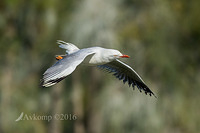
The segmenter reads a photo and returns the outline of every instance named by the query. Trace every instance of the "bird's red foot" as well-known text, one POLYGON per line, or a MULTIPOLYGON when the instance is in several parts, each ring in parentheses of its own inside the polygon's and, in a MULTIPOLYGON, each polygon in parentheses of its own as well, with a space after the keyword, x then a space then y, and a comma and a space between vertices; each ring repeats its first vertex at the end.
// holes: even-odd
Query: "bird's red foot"
POLYGON ((56 59, 59 60, 63 59, 63 57, 61 56, 57 56, 56 59))

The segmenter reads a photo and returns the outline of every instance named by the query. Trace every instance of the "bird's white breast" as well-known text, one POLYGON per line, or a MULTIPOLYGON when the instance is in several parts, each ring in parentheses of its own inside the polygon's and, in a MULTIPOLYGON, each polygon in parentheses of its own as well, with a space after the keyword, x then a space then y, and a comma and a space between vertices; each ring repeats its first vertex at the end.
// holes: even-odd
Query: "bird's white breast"
POLYGON ((85 49, 87 51, 93 51, 94 54, 89 55, 84 59, 83 64, 88 65, 100 65, 108 63, 114 60, 112 59, 114 58, 110 58, 109 53, 110 55, 110 50, 108 49, 103 48, 99 47, 93 47, 85 49))

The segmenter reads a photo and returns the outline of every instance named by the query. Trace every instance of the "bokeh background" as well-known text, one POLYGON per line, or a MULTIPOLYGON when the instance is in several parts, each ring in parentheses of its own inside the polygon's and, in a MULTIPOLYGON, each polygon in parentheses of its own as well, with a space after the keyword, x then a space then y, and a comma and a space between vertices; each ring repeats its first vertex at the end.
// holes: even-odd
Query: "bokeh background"
POLYGON ((0 5, 0 132, 3 133, 36 133, 62 133, 147 133, 196 133, 200 131, 200 30, 200 19, 199 15, 200 11, 200 1, 196 0, 111 0, 19 0, 1 0, 0 5), (74 73, 58 84, 53 87, 47 88, 40 88, 39 85, 42 75, 46 69, 56 62, 54 55, 59 54, 64 54, 65 50, 60 49, 56 43, 56 40, 62 40, 76 44, 80 48, 95 46, 118 49, 123 53, 131 56, 131 58, 122 60, 137 71, 158 98, 147 96, 136 89, 134 91, 126 85, 114 78, 113 76, 98 70, 94 67, 78 67, 74 73), (43 120, 25 120, 14 122, 22 112, 29 115, 39 115, 70 114, 78 116, 76 120, 51 120, 50 122, 43 120))

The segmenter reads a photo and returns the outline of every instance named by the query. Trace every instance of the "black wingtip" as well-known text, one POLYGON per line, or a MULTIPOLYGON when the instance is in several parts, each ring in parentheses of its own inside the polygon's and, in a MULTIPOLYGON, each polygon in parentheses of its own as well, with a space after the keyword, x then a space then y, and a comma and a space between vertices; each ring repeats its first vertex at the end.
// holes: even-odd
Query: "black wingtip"
POLYGON ((44 81, 44 79, 39 80, 41 81, 39 86, 43 88, 52 86, 58 83, 64 79, 65 78, 67 77, 66 76, 59 78, 47 81, 44 81))
POLYGON ((44 84, 44 80, 42 79, 40 79, 40 82, 38 86, 41 88, 46 88, 42 85, 44 84))
POLYGON ((141 93, 143 90, 147 96, 148 93, 150 97, 151 96, 153 95, 156 99, 157 97, 144 83, 136 82, 135 83, 135 84, 141 93))

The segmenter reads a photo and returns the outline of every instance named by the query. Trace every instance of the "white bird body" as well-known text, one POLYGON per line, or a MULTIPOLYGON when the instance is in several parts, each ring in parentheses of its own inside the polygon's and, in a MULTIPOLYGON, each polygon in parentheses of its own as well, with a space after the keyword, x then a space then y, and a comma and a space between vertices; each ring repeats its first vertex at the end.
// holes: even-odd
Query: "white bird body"
POLYGON ((90 51, 90 50, 94 52, 94 54, 92 54, 86 57, 86 58, 83 63, 85 63, 85 64, 94 66, 95 65, 100 65, 108 63, 116 59, 116 57, 114 56, 108 56, 114 54, 115 52, 115 55, 123 56, 119 51, 111 49, 107 49, 100 47, 93 47, 89 48, 82 49, 82 50, 86 51, 90 51))
POLYGON ((103 47, 93 47, 81 49, 70 43, 67 43, 63 41, 59 41, 56 43, 61 44, 58 46, 66 50, 66 56, 62 56, 60 60, 57 61, 54 65, 47 69, 43 75, 43 80, 42 78, 41 85, 44 87, 48 87, 53 85, 59 82, 74 71, 78 65, 82 63, 88 65, 96 66, 101 69, 104 69, 111 73, 117 78, 121 80, 125 83, 127 81, 130 87, 131 84, 134 88, 135 84, 141 92, 142 90, 147 94, 151 95, 153 94, 155 96, 153 92, 149 89, 141 78, 131 67, 124 63, 118 60, 120 58, 130 58, 128 57, 130 56, 121 54, 118 50, 102 48, 103 47))

